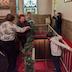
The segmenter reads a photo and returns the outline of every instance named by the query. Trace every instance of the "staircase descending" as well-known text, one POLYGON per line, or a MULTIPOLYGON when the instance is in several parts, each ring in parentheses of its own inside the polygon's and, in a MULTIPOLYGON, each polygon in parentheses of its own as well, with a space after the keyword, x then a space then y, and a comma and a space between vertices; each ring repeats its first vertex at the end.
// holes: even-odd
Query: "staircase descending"
MULTIPOLYGON (((54 72, 55 70, 55 68, 51 59, 47 59, 49 60, 39 60, 34 63, 34 72, 54 72)), ((25 72, 24 69, 25 71, 25 67, 23 59, 22 60, 21 56, 18 58, 17 65, 18 72, 25 72)))

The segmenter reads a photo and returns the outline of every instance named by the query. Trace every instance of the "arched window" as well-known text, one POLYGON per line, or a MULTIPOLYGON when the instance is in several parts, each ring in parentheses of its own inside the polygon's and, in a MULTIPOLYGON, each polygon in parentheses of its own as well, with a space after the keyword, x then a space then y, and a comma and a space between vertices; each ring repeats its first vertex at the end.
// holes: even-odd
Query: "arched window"
POLYGON ((31 12, 34 14, 37 14, 37 0, 26 0, 22 1, 24 2, 24 8, 23 6, 24 9, 24 13, 31 12))
MULTIPOLYGON (((23 4, 22 3, 23 7, 22 5, 23 8, 22 8, 25 15, 27 12, 32 12, 33 14, 37 14, 37 0, 22 0, 23 4)), ((16 14, 18 14, 19 10, 19 0, 16 0, 16 14)))

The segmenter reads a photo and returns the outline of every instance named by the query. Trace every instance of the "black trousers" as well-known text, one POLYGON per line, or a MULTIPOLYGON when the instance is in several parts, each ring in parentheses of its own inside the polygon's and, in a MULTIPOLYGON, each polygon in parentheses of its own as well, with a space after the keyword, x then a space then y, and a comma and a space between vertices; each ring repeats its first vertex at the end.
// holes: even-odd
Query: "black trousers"
POLYGON ((8 64, 7 57, 0 54, 0 72, 7 72, 8 66, 8 64))
POLYGON ((26 42, 27 38, 25 37, 19 37, 17 38, 19 43, 19 45, 20 43, 23 49, 26 42))
POLYGON ((0 51, 1 51, 7 56, 8 62, 8 68, 7 72, 17 72, 16 66, 17 56, 17 50, 15 41, 0 41, 0 51))
POLYGON ((60 63, 60 56, 52 56, 52 58, 54 65, 56 69, 56 71, 54 72, 61 72, 60 63))

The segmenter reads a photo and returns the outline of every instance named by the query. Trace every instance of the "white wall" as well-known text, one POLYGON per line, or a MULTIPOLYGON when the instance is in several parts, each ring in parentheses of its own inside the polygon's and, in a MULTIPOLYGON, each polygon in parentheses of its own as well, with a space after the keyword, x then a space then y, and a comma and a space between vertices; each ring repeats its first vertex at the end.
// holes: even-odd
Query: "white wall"
POLYGON ((64 0, 56 0, 56 10, 57 12, 61 12, 63 14, 63 18, 67 20, 72 21, 72 2, 69 2, 65 3, 64 0))
POLYGON ((52 0, 38 0, 38 13, 41 14, 51 14, 52 8, 52 0))

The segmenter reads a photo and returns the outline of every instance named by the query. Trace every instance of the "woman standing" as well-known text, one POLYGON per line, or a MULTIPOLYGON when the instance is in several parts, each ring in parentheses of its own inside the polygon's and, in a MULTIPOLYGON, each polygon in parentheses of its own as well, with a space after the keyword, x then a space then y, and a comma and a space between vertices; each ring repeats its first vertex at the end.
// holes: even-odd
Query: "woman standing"
MULTIPOLYGON (((17 33, 17 38, 19 42, 21 45, 22 49, 23 49, 27 39, 27 34, 29 31, 30 30, 27 31, 22 33, 18 32, 17 33)), ((18 17, 18 20, 17 25, 22 28, 28 26, 29 26, 28 22, 27 22, 24 14, 20 14, 18 17)))
POLYGON ((13 23, 13 22, 15 18, 13 15, 9 14, 6 16, 6 21, 1 24, 0 27, 0 51, 5 52, 6 57, 7 55, 9 66, 8 67, 8 71, 6 72, 17 72, 16 68, 16 64, 17 52, 15 40, 15 36, 16 32, 24 32, 30 29, 30 27, 29 26, 25 27, 22 28, 14 24, 13 23))

